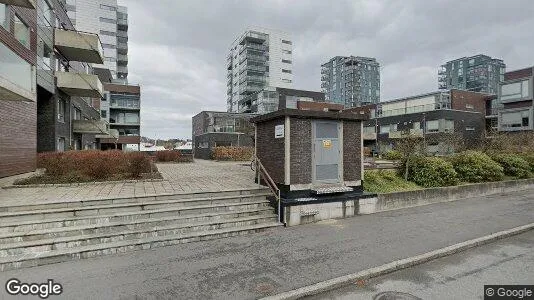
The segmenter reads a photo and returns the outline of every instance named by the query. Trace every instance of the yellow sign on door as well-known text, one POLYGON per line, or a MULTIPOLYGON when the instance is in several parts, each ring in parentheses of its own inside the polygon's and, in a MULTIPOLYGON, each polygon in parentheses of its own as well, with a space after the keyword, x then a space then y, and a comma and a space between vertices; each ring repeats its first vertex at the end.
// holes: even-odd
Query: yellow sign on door
POLYGON ((323 148, 327 148, 328 149, 332 147, 332 141, 330 140, 324 140, 322 141, 323 145, 323 148))

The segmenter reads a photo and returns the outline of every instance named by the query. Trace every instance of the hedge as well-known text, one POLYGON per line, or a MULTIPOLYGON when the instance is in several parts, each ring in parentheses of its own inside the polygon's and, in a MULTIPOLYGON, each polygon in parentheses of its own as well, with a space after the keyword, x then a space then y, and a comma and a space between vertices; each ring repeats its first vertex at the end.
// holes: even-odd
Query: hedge
MULTIPOLYGON (((408 174, 408 180, 414 182, 418 185, 424 187, 433 187, 450 186, 458 184, 458 178, 453 166, 450 162, 438 157, 432 157, 416 156, 410 158, 408 174)), ((399 170, 402 174, 406 162, 404 162, 399 170)))
POLYGON ((235 161, 244 161, 251 160, 254 153, 254 147, 244 147, 222 146, 219 147, 215 147, 212 151, 212 158, 216 160, 235 161))
POLYGON ((520 156, 515 154, 495 154, 492 158, 502 166, 504 170, 504 174, 510 176, 521 178, 528 178, 532 176, 530 166, 528 162, 520 156))
POLYGON ((402 153, 396 150, 392 150, 385 153, 384 152, 383 158, 387 160, 401 160, 402 158, 402 153))
POLYGON ((476 151, 466 151, 454 155, 450 160, 454 168, 458 175, 459 180, 465 182, 470 182, 475 183, 479 182, 496 181, 502 180, 504 176, 503 168, 489 156, 482 152, 476 151))

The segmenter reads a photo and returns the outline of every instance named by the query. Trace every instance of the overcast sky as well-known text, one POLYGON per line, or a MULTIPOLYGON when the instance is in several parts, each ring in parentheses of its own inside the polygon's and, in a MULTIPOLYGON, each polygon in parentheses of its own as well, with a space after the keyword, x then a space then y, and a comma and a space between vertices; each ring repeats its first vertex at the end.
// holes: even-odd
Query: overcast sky
POLYGON ((530 0, 401 0, 332 0, 269 0, 247 1, 227 0, 223 1, 183 0, 118 0, 129 9, 129 82, 142 84, 141 135, 155 138, 189 138, 191 134, 191 117, 203 110, 226 110, 226 55, 233 40, 249 26, 258 26, 282 30, 291 34, 293 42, 293 58, 294 88, 320 91, 320 65, 336 55, 347 56, 351 55, 375 57, 381 65, 381 101, 437 90, 437 67, 448 60, 480 53, 503 59, 510 70, 534 65, 534 1, 530 0))

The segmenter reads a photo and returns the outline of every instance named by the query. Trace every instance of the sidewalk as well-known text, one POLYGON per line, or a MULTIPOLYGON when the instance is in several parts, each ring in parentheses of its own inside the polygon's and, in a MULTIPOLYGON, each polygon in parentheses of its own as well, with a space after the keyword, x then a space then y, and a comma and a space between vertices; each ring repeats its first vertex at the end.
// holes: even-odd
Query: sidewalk
MULTIPOLYGON (((76 261, 0 273, 0 283, 14 276, 26 282, 45 282, 48 277, 63 285, 64 293, 59 299, 133 299, 137 297, 144 299, 250 299, 275 294, 416 255, 503 230, 534 222, 534 189, 503 195, 496 195, 431 205, 345 219, 273 230, 259 234, 186 244, 99 258, 76 261)), ((1 293, 0 298, 7 296, 1 293)))
POLYGON ((68 186, 53 186, 0 189, 0 205, 11 203, 27 203, 47 201, 74 201, 92 199, 98 199, 114 197, 128 197, 172 193, 214 191, 258 187, 254 182, 254 173, 250 168, 247 162, 220 162, 196 159, 194 163, 168 164, 156 164, 163 177, 163 181, 152 181, 99 183, 68 186))

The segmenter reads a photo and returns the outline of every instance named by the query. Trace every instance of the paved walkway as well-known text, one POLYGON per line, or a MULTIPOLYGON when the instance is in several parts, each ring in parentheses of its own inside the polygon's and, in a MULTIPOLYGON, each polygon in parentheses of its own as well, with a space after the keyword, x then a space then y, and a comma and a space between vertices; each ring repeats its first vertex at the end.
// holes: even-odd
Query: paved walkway
MULTIPOLYGON (((489 234, 534 222, 534 189, 518 192, 462 200, 325 222, 286 228, 280 228, 262 233, 216 240, 179 245, 110 256, 5 272, 0 274, 0 283, 14 276, 25 282, 46 282, 46 278, 52 278, 63 285, 64 293, 59 299, 250 299, 286 291, 384 264, 396 260, 416 255, 489 234)), ((0 298, 7 296, 2 289, 0 298)))
POLYGON ((254 173, 246 162, 220 162, 196 159, 194 163, 168 164, 156 164, 164 179, 160 181, 130 182, 100 183, 66 186, 27 187, 21 188, 0 189, 0 203, 29 203, 39 201, 70 201, 116 197, 141 196, 166 193, 212 191, 258 187, 254 182, 254 173))

